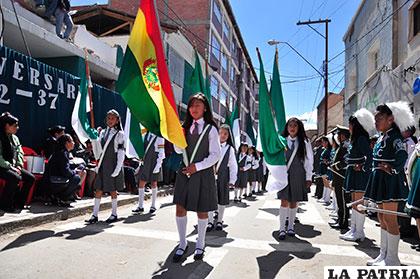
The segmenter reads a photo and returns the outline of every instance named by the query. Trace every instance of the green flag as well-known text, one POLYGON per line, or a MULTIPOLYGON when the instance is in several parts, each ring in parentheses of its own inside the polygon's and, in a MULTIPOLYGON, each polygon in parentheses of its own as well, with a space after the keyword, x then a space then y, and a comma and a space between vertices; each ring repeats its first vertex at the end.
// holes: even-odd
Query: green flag
POLYGON ((286 122, 286 116, 284 107, 284 103, 281 85, 278 64, 278 52, 276 49, 275 59, 273 67, 273 75, 271 83, 270 93, 272 105, 275 115, 277 127, 277 131, 280 133, 282 132, 285 126, 286 122))
POLYGON ((125 139, 127 143, 126 154, 127 158, 143 158, 144 154, 144 145, 141 128, 141 125, 137 119, 130 112, 129 108, 127 108, 126 119, 124 130, 125 139))
POLYGON ((241 132, 240 134, 239 113, 239 109, 238 102, 237 100, 232 113, 230 116, 229 123, 229 125, 231 128, 233 140, 236 150, 238 150, 240 146, 240 140, 241 132))
POLYGON ((85 58, 85 63, 84 72, 82 73, 79 90, 79 94, 77 95, 75 103, 72 114, 71 121, 72 126, 78 137, 81 143, 84 144, 88 140, 94 140, 98 138, 98 133, 95 129, 91 127, 87 113, 93 109, 90 105, 90 100, 88 92, 92 85, 90 80, 90 76, 89 67, 87 60, 85 58))
POLYGON ((248 144, 249 144, 255 147, 256 145, 256 134, 255 130, 253 126, 253 122, 251 117, 250 114, 247 114, 247 121, 246 128, 247 140, 248 144))
POLYGON ((284 151, 287 143, 285 139, 279 135, 276 129, 269 98, 267 82, 266 81, 263 63, 258 49, 257 50, 260 66, 259 101, 259 127, 261 144, 265 160, 270 173, 267 183, 267 189, 270 191, 277 191, 281 190, 287 186, 287 169, 284 151))
POLYGON ((208 100, 211 106, 211 104, 210 81, 208 76, 204 80, 199 56, 197 50, 195 50, 195 66, 190 80, 191 94, 192 95, 193 95, 200 92, 204 94, 208 100))

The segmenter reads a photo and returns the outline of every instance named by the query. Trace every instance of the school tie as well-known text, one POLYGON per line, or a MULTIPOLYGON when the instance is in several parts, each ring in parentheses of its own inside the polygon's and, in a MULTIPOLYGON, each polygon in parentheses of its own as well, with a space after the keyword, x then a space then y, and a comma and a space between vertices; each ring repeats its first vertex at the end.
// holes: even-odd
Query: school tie
POLYGON ((111 129, 107 128, 106 131, 105 135, 102 140, 102 146, 104 146, 108 139, 110 130, 111 129))
POLYGON ((292 141, 291 150, 294 150, 295 146, 295 140, 290 140, 292 141))
POLYGON ((198 127, 198 122, 195 122, 193 123, 194 127, 192 133, 192 135, 198 135, 199 134, 198 127))

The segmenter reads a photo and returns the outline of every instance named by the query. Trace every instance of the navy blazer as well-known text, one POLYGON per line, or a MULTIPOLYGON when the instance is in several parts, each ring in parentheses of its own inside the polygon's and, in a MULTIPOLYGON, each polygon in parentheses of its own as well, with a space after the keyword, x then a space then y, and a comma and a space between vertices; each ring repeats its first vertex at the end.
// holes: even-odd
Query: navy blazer
POLYGON ((69 152, 66 150, 61 150, 54 152, 50 159, 48 163, 48 172, 49 176, 56 176, 70 178, 76 175, 76 171, 71 169, 70 165, 69 152))

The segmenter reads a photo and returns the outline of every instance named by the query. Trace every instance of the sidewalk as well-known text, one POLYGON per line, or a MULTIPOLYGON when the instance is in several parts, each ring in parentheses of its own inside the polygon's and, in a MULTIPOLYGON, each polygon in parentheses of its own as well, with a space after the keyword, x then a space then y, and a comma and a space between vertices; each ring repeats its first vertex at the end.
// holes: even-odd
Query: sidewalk
MULTIPOLYGON (((0 211, 0 235, 8 233, 27 227, 31 227, 46 223, 63 220, 86 214, 92 211, 93 205, 93 198, 84 198, 71 204, 71 207, 66 208, 55 206, 49 206, 42 203, 33 203, 29 209, 25 209, 18 213, 11 214, 0 211)), ((139 196, 126 193, 120 193, 118 197, 118 206, 121 206, 136 202, 139 196)), ((170 185, 165 185, 159 188, 158 193, 158 197, 166 196, 173 193, 173 187, 170 185)), ((111 197, 109 196, 101 199, 101 204, 100 209, 103 210, 111 208, 111 197)), ((146 199, 151 198, 151 192, 145 194, 146 199)))

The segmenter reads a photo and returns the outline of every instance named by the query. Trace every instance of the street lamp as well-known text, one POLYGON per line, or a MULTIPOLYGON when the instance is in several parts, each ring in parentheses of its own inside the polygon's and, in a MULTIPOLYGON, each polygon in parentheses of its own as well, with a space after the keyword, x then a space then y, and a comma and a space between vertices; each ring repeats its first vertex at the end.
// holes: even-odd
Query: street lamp
POLYGON ((291 45, 288 42, 284 41, 278 41, 274 39, 272 39, 267 42, 270 46, 276 45, 276 49, 278 44, 285 44, 288 46, 297 54, 309 65, 322 77, 324 78, 324 75, 314 66, 302 55, 291 45))

